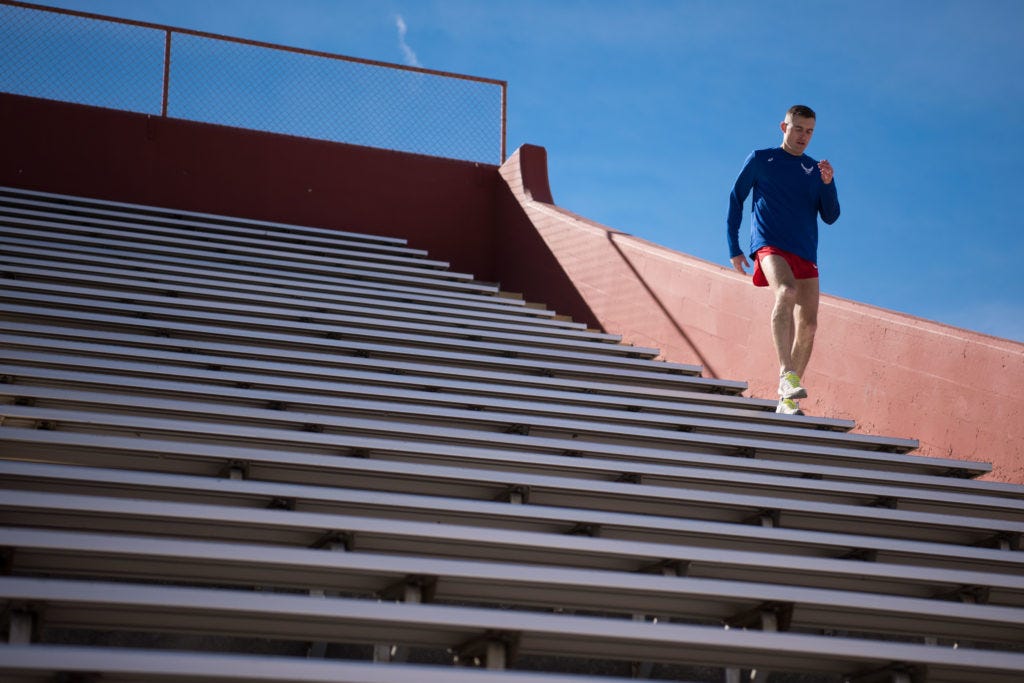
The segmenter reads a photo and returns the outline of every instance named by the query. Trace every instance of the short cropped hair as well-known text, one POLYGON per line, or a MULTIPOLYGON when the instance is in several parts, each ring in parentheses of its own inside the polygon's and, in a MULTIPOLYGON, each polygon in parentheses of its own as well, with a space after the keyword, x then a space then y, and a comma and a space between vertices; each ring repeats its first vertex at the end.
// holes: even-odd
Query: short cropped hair
POLYGON ((816 119, 816 115, 813 109, 805 105, 793 105, 787 112, 787 117, 796 116, 804 118, 809 118, 816 119))

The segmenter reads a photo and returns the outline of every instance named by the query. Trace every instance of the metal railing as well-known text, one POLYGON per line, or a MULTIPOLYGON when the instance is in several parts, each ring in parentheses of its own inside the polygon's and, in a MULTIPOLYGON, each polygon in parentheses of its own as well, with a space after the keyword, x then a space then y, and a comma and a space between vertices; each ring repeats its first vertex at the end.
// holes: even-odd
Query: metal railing
POLYGON ((0 91, 154 115, 449 158, 500 164, 506 156, 507 83, 502 81, 374 61, 81 12, 57 9, 10 0, 0 0, 0 91))

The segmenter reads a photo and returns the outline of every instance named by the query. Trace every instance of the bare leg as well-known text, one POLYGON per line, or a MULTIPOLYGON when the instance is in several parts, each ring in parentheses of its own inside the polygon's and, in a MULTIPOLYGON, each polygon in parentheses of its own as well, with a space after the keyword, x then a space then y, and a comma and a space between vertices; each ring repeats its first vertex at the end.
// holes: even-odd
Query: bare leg
POLYGON ((795 310, 798 302, 798 284, 788 264, 783 257, 776 255, 766 255, 760 259, 762 269, 775 297, 775 303, 771 318, 772 335, 780 366, 780 372, 787 370, 796 371, 793 355, 793 351, 796 338, 795 310))
POLYGON ((818 278, 796 279, 784 258, 777 255, 767 255, 761 259, 761 265, 775 298, 775 305, 772 312, 772 332, 781 372, 789 370, 802 377, 806 370, 812 351, 816 331, 819 300, 819 282, 818 278))
POLYGON ((819 282, 818 278, 796 280, 797 288, 797 303, 795 309, 795 333, 791 356, 792 370, 803 377, 811 355, 817 326, 817 318, 819 298, 819 282))

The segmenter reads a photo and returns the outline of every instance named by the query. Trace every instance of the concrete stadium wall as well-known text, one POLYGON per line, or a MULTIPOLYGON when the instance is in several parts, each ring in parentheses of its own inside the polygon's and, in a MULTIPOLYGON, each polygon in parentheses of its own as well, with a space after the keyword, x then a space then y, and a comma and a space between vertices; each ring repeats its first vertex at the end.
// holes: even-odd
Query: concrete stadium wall
POLYGON ((408 238, 410 246, 429 250, 434 258, 448 260, 456 270, 491 279, 497 167, 493 166, 212 125, 0 93, 0 130, 4 131, 0 165, 0 185, 249 218, 408 238))
MULTIPOLYGON (((199 123, 0 93, 0 125, 6 133, 0 161, 0 185, 271 221, 362 232, 408 239, 411 246, 428 250, 432 258, 448 261, 453 269, 490 282, 500 281, 509 292, 536 291, 535 299, 558 311, 586 311, 585 305, 493 166, 199 123)), ((582 313, 578 318, 597 325, 594 316, 582 313)))
MULTIPOLYGON (((605 227, 556 206, 548 183, 546 151, 540 147, 524 145, 501 168, 497 167, 0 94, 0 126, 4 133, 0 185, 399 237, 452 265, 598 328, 623 335, 626 342, 662 348, 664 359, 703 365, 708 376, 749 381, 751 396, 773 397, 775 362, 768 332, 769 294, 723 266, 702 261, 605 227)), ((1024 482, 1024 345, 827 296, 823 298, 817 347, 806 379, 813 396, 802 405, 813 414, 856 420, 862 432, 919 438, 922 454, 993 462, 992 480, 1024 482)))
MULTIPOLYGON (((856 420, 860 432, 920 439, 919 454, 992 462, 994 471, 986 478, 1024 484, 1024 345, 825 295, 822 300, 816 346, 806 379, 812 397, 800 403, 810 414, 856 420)), ((626 342, 661 348, 665 360, 702 364, 708 376, 748 381, 750 396, 774 398, 777 385, 777 366, 768 323, 773 299, 766 289, 754 288, 748 279, 723 266, 694 258, 592 222, 554 205, 547 178, 545 149, 529 145, 521 147, 501 168, 501 174, 526 215, 572 285, 571 296, 583 300, 579 307, 564 306, 560 311, 624 336, 626 342)), ((550 295, 526 286, 524 295, 532 299, 550 295)))

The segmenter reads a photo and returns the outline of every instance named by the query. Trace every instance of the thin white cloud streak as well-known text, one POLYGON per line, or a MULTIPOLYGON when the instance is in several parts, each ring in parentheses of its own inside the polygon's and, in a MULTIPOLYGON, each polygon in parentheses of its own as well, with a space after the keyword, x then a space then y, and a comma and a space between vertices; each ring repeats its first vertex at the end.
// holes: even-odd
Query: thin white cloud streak
POLYGON ((422 67, 415 53, 406 41, 406 37, 408 29, 406 23, 401 15, 396 15, 396 25, 398 32, 399 46, 405 58, 407 66, 422 67))

